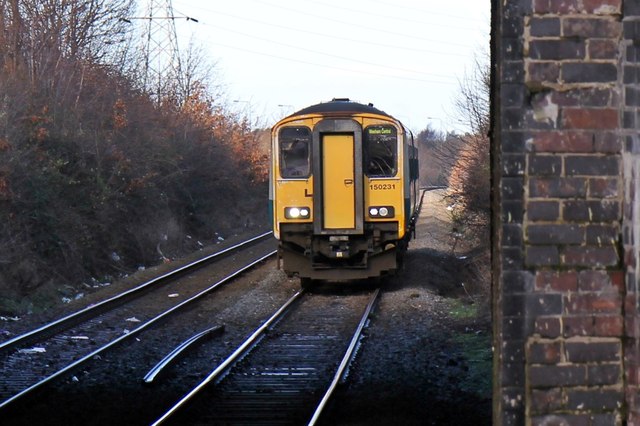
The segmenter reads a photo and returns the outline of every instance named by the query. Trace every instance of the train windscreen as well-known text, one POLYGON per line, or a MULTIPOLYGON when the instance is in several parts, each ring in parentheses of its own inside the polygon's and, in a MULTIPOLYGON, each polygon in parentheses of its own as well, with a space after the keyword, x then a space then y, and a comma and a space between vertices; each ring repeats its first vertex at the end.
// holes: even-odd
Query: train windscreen
POLYGON ((365 129, 363 141, 364 149, 364 166, 367 176, 372 177, 391 177, 396 175, 397 171, 397 131, 394 126, 384 125, 378 125, 374 126, 370 126, 365 129))
POLYGON ((312 137, 311 130, 306 127, 286 127, 280 130, 278 139, 279 143, 280 161, 280 173, 283 178, 306 178, 310 176, 310 149, 312 137))

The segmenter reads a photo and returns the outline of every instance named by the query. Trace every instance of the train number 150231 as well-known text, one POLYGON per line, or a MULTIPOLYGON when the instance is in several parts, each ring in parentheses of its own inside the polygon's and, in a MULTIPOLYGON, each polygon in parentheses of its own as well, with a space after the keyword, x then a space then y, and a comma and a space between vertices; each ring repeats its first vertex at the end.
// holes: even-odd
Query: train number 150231
POLYGON ((381 183, 379 184, 370 184, 370 190, 391 190, 396 189, 396 184, 394 183, 381 183))

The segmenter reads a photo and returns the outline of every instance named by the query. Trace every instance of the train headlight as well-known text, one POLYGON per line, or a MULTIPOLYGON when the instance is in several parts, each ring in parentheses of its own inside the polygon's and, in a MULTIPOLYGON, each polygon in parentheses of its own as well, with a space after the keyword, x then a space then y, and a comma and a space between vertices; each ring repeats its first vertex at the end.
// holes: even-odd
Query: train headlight
POLYGON ((372 218, 393 218, 395 214, 394 207, 392 206, 373 206, 369 208, 369 216, 372 218))
POLYGON ((310 209, 306 207, 289 207, 285 208, 285 218, 290 219, 308 219, 310 216, 310 209))

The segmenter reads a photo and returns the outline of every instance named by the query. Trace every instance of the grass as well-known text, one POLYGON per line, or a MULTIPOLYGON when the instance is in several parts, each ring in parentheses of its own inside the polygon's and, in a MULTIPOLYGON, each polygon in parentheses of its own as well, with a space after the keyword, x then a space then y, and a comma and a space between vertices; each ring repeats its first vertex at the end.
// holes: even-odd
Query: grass
POLYGON ((479 315, 479 305, 476 303, 469 303, 463 300, 459 299, 450 299, 450 309, 449 313, 453 319, 458 320, 463 320, 475 318, 479 315))
MULTIPOLYGON (((478 330, 477 326, 470 325, 469 327, 454 327, 454 331, 451 337, 453 345, 464 360, 468 370, 459 379, 460 390, 483 397, 492 393, 492 342, 490 330, 478 330)), ((474 319, 482 316, 482 303, 471 303, 463 299, 449 299, 449 316, 453 322, 457 322, 474 324, 474 319)))
POLYGON ((461 390, 481 396, 491 395, 492 389, 492 356, 491 337, 485 333, 478 334, 474 333, 461 333, 454 336, 453 339, 461 354, 466 361, 468 368, 467 374, 460 378, 460 386, 461 390))

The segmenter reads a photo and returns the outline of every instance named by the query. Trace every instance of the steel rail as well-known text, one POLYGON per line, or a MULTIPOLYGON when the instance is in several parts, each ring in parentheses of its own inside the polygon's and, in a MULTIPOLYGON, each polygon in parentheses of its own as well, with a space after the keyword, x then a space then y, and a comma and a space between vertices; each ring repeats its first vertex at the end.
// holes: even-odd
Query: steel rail
POLYGON ((68 373, 92 359, 96 356, 149 328, 150 326, 181 309, 202 297, 268 258, 276 254, 277 251, 274 250, 234 272, 193 296, 185 300, 160 314, 127 333, 117 338, 52 374, 0 403, 0 411, 20 399, 67 373, 68 373))
POLYGON ((160 425, 168 419, 174 414, 210 383, 229 368, 236 361, 246 355, 249 351, 271 326, 277 321, 282 318, 289 308, 304 292, 304 289, 297 292, 248 338, 226 359, 219 365, 204 379, 194 388, 152 424, 152 426, 160 425))
POLYGON ((308 425, 311 426, 315 425, 339 383, 352 359, 355 354, 355 350, 361 337, 362 331, 367 321, 374 304, 379 294, 379 288, 377 288, 374 293, 365 310, 358 326, 355 331, 351 341, 346 351, 330 385, 317 407, 308 425))
POLYGON ((14 348, 21 344, 40 338, 48 333, 52 333, 59 329, 63 329, 89 316, 96 316, 100 313, 122 302, 127 298, 146 290, 153 285, 176 277, 180 274, 185 272, 202 266, 216 258, 255 242, 272 234, 271 231, 259 235, 190 263, 179 268, 152 279, 134 288, 80 310, 40 327, 1 343, 0 344, 0 353, 14 348))
POLYGON ((206 338, 211 338, 219 335, 224 332, 224 326, 215 326, 197 334, 184 341, 167 355, 147 373, 143 379, 145 384, 152 384, 156 377, 158 377, 165 368, 175 363, 187 349, 193 347, 196 343, 200 342, 206 338))

